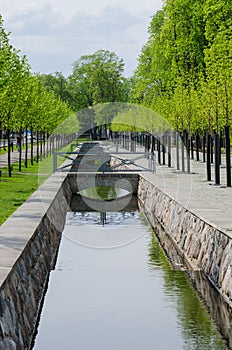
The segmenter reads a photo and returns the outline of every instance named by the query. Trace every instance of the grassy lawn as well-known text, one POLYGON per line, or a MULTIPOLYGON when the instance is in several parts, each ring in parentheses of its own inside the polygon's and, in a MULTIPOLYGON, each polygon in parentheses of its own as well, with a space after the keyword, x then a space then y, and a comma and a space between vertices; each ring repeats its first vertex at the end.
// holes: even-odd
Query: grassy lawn
MULTIPOLYGON (((52 168, 53 160, 51 156, 38 163, 34 162, 32 167, 29 160, 27 169, 24 167, 24 163, 22 163, 22 170, 20 174, 17 170, 18 163, 14 163, 13 171, 11 179, 7 176, 7 168, 1 168, 2 174, 0 178, 0 225, 33 193, 52 172, 52 168)), ((60 157, 58 159, 58 165, 63 164, 61 163, 65 160, 60 157)), ((69 151, 71 146, 67 146, 61 150, 64 151, 69 151)))
POLYGON ((38 169, 39 165, 34 163, 34 166, 28 165, 27 169, 22 166, 22 173, 13 172, 10 179, 7 174, 7 169, 2 169, 2 175, 0 179, 0 225, 16 210, 18 206, 19 206, 37 189, 38 185, 38 169))

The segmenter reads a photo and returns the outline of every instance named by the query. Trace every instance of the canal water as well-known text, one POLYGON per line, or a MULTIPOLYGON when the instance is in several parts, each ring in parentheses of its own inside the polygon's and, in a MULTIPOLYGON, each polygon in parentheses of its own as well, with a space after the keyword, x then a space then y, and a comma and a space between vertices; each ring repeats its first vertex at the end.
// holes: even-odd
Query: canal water
POLYGON ((136 211, 132 212, 103 213, 87 212, 68 213, 55 270, 51 274, 33 350, 61 350, 65 349, 74 350, 80 349, 85 350, 139 350, 143 349, 172 350, 223 350, 228 349, 216 326, 210 319, 209 313, 191 285, 185 271, 174 269, 166 257, 158 242, 141 213, 136 211))

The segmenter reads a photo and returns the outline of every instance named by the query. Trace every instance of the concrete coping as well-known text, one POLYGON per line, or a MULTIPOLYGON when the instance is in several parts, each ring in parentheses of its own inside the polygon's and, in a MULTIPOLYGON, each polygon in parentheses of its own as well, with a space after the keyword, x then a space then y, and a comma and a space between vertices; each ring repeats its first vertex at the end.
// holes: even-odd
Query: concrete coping
MULTIPOLYGON (((164 189, 158 186, 151 180, 144 176, 144 174, 140 174, 140 178, 141 177, 148 182, 153 186, 154 186, 160 190, 168 197, 173 201, 179 204, 182 208, 191 213, 210 226, 215 229, 221 232, 231 239, 232 237, 232 222, 230 222, 230 227, 227 229, 223 228, 219 225, 207 218, 207 216, 203 216, 198 210, 190 207, 187 207, 180 202, 164 189)), ((211 219, 217 220, 215 218, 215 214, 220 212, 218 208, 206 208, 206 212, 210 213, 214 212, 214 214, 211 219)), ((226 219, 227 218, 222 218, 222 222, 224 223, 226 219)))
POLYGON ((67 175, 67 172, 58 172, 51 175, 21 206, 17 208, 15 212, 0 226, 0 284, 1 286, 14 265, 24 250, 28 242, 32 237, 35 231, 41 222, 42 219, 50 207, 67 175))

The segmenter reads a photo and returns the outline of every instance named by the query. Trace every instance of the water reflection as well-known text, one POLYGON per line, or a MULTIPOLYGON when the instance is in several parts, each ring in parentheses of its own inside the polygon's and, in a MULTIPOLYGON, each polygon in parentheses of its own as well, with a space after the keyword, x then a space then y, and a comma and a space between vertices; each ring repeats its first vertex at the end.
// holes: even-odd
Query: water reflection
POLYGON ((34 350, 54 349, 59 350, 66 348, 70 350, 83 349, 88 350, 93 348, 104 350, 139 350, 149 348, 168 350, 226 350, 226 346, 215 326, 211 323, 209 315, 188 281, 186 272, 173 269, 162 250, 158 242, 145 223, 139 212, 132 213, 107 213, 106 225, 95 225, 97 219, 99 223, 99 213, 70 213, 64 231, 56 268, 52 273, 47 294, 34 350), (132 244, 128 244, 116 249, 94 249, 75 243, 76 236, 84 234, 96 240, 109 236, 114 240, 116 236, 140 236, 132 244))
POLYGON ((146 233, 146 229, 141 230, 141 220, 139 215, 137 215, 133 212, 120 212, 122 213, 114 212, 79 212, 75 213, 67 213, 66 227, 63 236, 76 244, 82 245, 90 248, 103 249, 118 248, 132 243, 146 233), (81 230, 78 228, 81 226, 81 230))
POLYGON ((107 223, 107 219, 106 214, 105 212, 100 212, 100 220, 102 225, 105 225, 107 223))
MULTIPOLYGON (((168 260, 156 238, 153 237, 150 244, 149 255, 149 264, 151 272, 157 269, 163 270, 164 291, 169 301, 173 301, 176 307, 178 319, 181 327, 181 331, 184 341, 184 345, 183 349, 205 350, 230 348, 232 333, 231 335, 231 322, 232 318, 231 313, 217 292, 210 286, 209 281, 206 280, 200 271, 188 271, 184 272, 180 270, 173 269, 173 265, 168 260), (219 326, 216 326, 216 323, 212 323, 206 308, 205 303, 212 309, 213 313, 212 318, 216 321, 219 326), (217 310, 224 310, 225 306, 228 311, 226 319, 224 321, 217 310), (199 298, 190 282, 189 277, 196 283, 193 284, 202 298, 204 294, 204 304, 199 298), (219 327, 227 341, 227 347, 225 342, 218 337, 218 329, 219 327), (225 329, 224 325, 229 323, 230 326, 225 329), (205 290, 203 295, 202 290, 205 290)), ((178 253, 173 251, 176 249, 173 246, 172 257, 175 253, 177 261, 178 253)), ((184 265, 178 264, 182 270, 184 265)))
POLYGON ((98 199, 106 201, 110 201, 114 200, 118 198, 118 199, 122 197, 130 195, 130 192, 124 189, 118 187, 110 186, 96 186, 88 188, 87 188, 79 192, 82 197, 86 197, 88 198, 97 200, 98 199))
MULTIPOLYGON (((94 211, 93 206, 92 208, 90 204, 91 199, 88 199, 88 203, 82 199, 84 198, 78 194, 76 194, 72 196, 72 199, 70 205, 71 210, 75 213, 80 212, 89 212, 94 211)), ((130 201, 122 210, 118 210, 117 208, 117 211, 125 212, 129 212, 136 211, 138 208, 137 198, 136 196, 132 196, 130 199, 130 201)), ((106 202, 103 212, 110 211, 109 205, 107 205, 111 202, 106 202)), ((124 199, 126 195, 125 193, 125 196, 120 196, 124 199)), ((115 212, 115 210, 112 211, 115 212)))

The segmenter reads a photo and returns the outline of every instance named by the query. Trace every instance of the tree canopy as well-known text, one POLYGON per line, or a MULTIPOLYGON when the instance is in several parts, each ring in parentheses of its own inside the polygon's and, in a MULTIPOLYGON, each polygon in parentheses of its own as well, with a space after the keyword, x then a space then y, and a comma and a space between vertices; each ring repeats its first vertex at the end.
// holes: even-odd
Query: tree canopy
POLYGON ((21 56, 19 52, 9 43, 9 35, 5 31, 2 17, 0 17, 0 105, 0 128, 9 131, 18 131, 23 128, 29 127, 35 130, 40 130, 52 132, 53 129, 72 112, 66 103, 62 101, 59 95, 48 89, 41 82, 43 78, 31 73, 31 69, 25 56, 21 56))
POLYGON ((129 86, 127 79, 123 76, 124 66, 124 62, 115 53, 105 50, 100 50, 92 54, 81 56, 73 65, 73 71, 69 78, 69 87, 72 94, 75 109, 78 110, 101 103, 123 101, 128 101, 129 86))
POLYGON ((133 78, 134 82, 130 101, 140 103, 157 111, 170 121, 177 129, 192 132, 199 130, 219 130, 226 124, 231 123, 232 102, 231 101, 232 79, 232 9, 230 1, 222 0, 216 2, 212 0, 166 0, 162 10, 156 13, 149 26, 149 39, 143 48, 139 57, 139 63, 133 78))
MULTIPOLYGON (((25 125, 46 126, 49 130, 64 119, 71 110, 78 112, 85 108, 85 115, 89 113, 87 108, 106 103, 121 102, 133 102, 141 104, 159 113, 165 118, 178 130, 186 130, 191 133, 206 130, 220 130, 225 125, 231 125, 232 101, 231 97, 232 85, 232 9, 230 1, 224 0, 215 1, 211 0, 166 0, 162 9, 153 16, 149 28, 149 37, 140 54, 137 67, 133 76, 129 79, 124 77, 124 61, 114 53, 107 50, 99 50, 92 54, 81 56, 73 65, 73 70, 71 76, 65 77, 60 73, 32 75, 26 57, 21 56, 9 43, 9 35, 4 32, 2 17, 0 21, 0 36, 1 40, 0 55, 1 64, 0 69, 0 102, 1 128, 15 128, 25 125)), ((99 108, 97 117, 101 121, 104 108, 99 108)))

